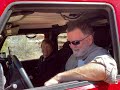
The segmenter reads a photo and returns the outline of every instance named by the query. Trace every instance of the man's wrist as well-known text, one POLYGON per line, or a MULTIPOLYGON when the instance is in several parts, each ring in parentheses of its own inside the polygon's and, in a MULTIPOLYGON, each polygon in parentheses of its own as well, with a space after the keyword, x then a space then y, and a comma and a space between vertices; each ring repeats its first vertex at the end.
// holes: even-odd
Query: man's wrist
POLYGON ((63 75, 64 74, 60 73, 58 74, 54 77, 52 77, 60 83, 62 82, 63 75))

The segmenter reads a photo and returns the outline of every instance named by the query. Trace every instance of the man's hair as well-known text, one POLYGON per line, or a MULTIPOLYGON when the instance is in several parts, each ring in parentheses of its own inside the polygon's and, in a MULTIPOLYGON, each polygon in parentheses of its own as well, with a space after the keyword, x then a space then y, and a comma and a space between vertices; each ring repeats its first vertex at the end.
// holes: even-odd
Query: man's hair
POLYGON ((77 28, 81 30, 83 34, 89 34, 89 35, 94 33, 93 30, 92 26, 90 24, 83 22, 81 22, 77 20, 78 21, 71 21, 66 24, 68 25, 67 32, 70 32, 77 28))
POLYGON ((52 41, 48 39, 44 39, 41 44, 41 48, 42 46, 42 44, 45 43, 50 45, 53 50, 53 42, 52 41))

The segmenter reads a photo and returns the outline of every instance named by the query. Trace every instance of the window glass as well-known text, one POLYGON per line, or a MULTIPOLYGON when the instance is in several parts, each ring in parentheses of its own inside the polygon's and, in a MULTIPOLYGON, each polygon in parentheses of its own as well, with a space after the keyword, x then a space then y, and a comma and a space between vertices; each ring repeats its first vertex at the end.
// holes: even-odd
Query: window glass
POLYGON ((62 33, 58 35, 58 50, 62 48, 63 44, 67 41, 67 33, 62 33))
POLYGON ((35 34, 34 38, 33 36, 32 38, 29 34, 28 36, 24 35, 9 36, 7 37, 5 41, 1 50, 1 52, 5 52, 7 56, 9 53, 11 53, 9 54, 16 55, 20 61, 27 60, 38 59, 42 54, 40 46, 37 44, 42 42, 41 41, 44 39, 44 34, 35 34))

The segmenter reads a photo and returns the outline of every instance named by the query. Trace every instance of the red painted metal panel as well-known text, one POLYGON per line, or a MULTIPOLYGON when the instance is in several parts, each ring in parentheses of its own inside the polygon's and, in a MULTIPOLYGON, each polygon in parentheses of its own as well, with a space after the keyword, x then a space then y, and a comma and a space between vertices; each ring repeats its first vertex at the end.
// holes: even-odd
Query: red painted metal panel
POLYGON ((0 16, 1 16, 3 12, 8 5, 9 4, 15 0, 0 0, 0 16))
POLYGON ((118 81, 118 84, 108 84, 104 82, 99 82, 94 85, 92 84, 84 86, 78 87, 67 89, 65 90, 120 90, 120 81, 118 81))

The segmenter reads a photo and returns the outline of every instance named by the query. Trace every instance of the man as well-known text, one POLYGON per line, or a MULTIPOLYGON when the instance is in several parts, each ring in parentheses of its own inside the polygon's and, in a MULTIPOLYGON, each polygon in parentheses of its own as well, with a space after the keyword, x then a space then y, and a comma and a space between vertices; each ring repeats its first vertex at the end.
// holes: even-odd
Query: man
POLYGON ((104 81, 108 83, 116 83, 117 68, 115 60, 111 57, 109 53, 104 49, 95 45, 94 43, 93 36, 93 30, 91 26, 85 23, 81 23, 78 21, 73 21, 68 24, 67 34, 68 40, 71 43, 69 44, 73 52, 73 53, 69 59, 68 60, 66 64, 66 69, 67 71, 60 73, 55 76, 45 83, 46 86, 63 82, 71 81, 76 80, 80 80, 97 81, 104 81))
POLYGON ((44 39, 40 45, 39 43, 41 50, 42 48, 42 51, 43 55, 41 55, 39 60, 38 63, 37 75, 33 77, 37 78, 35 80, 35 84, 38 88, 38 86, 43 86, 45 82, 46 81, 50 79, 52 77, 58 73, 58 65, 55 63, 57 63, 56 54, 55 55, 53 48, 54 50, 53 46, 54 48, 52 41, 48 39, 44 39))

